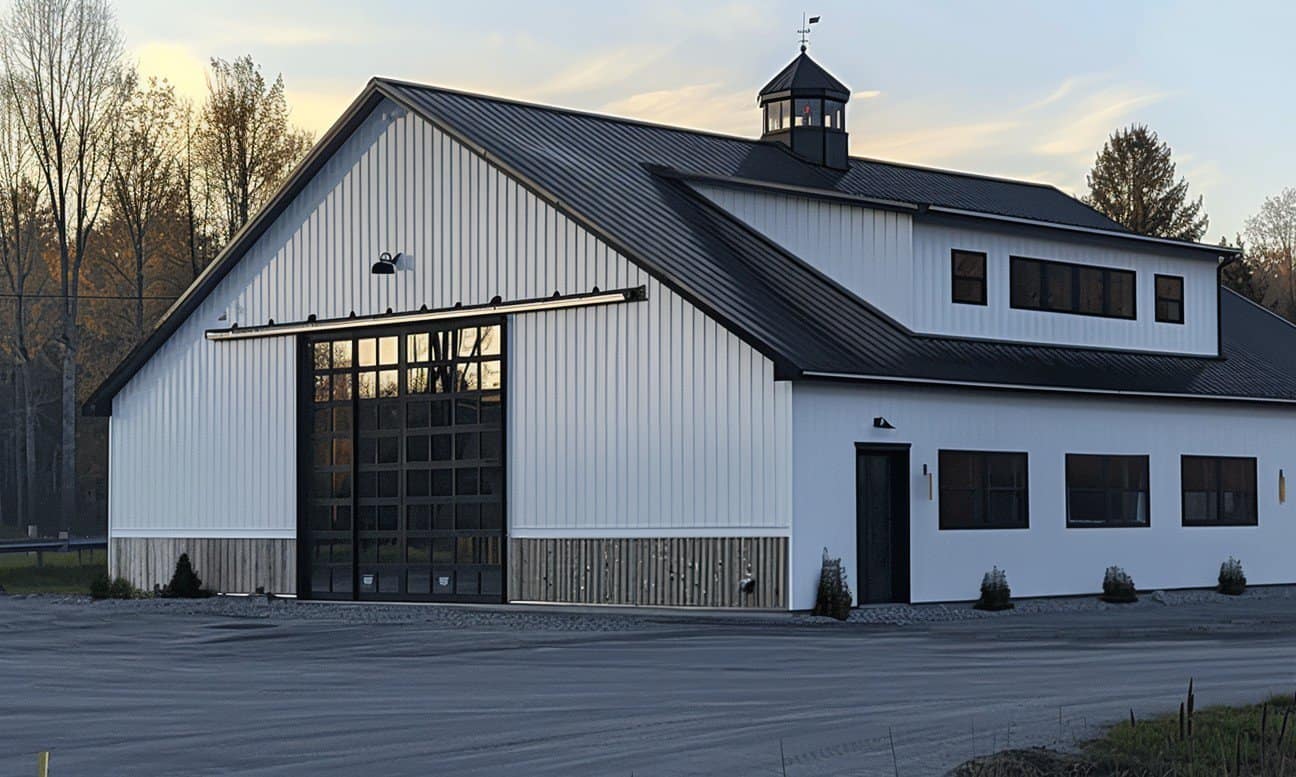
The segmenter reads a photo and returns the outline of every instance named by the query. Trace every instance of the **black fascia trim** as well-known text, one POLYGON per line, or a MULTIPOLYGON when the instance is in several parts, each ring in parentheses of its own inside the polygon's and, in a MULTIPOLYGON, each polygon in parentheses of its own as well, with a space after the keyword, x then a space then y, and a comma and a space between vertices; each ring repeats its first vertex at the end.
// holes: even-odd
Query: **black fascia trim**
MULTIPOLYGON (((399 92, 399 83, 376 80, 373 85, 379 93, 422 118, 496 167, 530 192, 568 217, 694 306, 774 363, 776 379, 790 379, 800 374, 801 369, 789 356, 778 351, 730 318, 722 314, 680 279, 664 271, 654 263, 644 260, 639 252, 631 249, 607 230, 550 192, 506 159, 487 149, 438 115, 424 108, 399 92)), ((409 88, 429 88, 413 84, 405 84, 409 88)))
POLYGON ((1126 235, 1060 222, 1035 221, 1031 223, 1022 223, 1017 217, 1003 216, 990 212, 949 213, 932 206, 919 208, 915 221, 946 226, 979 228, 997 234, 1008 234, 1085 245, 1098 245, 1116 248, 1125 251, 1165 256, 1170 255, 1218 261, 1221 257, 1234 256, 1234 249, 1196 244, 1172 242, 1153 242, 1133 233, 1126 235))
POLYGON ((830 384, 867 384, 950 392, 969 391, 1009 392, 1033 396, 1062 398, 1078 396, 1101 400, 1137 400, 1217 405, 1221 403, 1241 405, 1261 404, 1283 406, 1296 405, 1296 397, 1279 397, 1262 395, 1248 396, 1203 393, 1189 394, 1152 390, 1110 389, 1059 384, 1030 384, 983 381, 924 376, 853 373, 833 373, 807 368, 796 380, 800 382, 812 382, 830 384))
POLYGON ((828 88, 799 88, 787 88, 776 91, 761 93, 758 97, 758 103, 762 107, 769 102, 784 99, 832 99, 844 103, 849 101, 849 92, 828 88))

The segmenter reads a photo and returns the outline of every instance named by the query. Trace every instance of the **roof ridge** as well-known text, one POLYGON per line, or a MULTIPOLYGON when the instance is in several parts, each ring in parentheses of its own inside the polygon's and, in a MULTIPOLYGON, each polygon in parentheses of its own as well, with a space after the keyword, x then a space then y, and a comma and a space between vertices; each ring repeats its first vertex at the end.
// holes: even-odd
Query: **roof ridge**
POLYGON ((396 78, 376 76, 371 81, 402 87, 407 87, 484 100, 540 110, 548 112, 677 132, 686 134, 707 136, 723 140, 762 145, 783 145, 763 142, 756 138, 703 129, 678 126, 620 115, 526 100, 522 99, 470 91, 396 78))
MULTIPOLYGON (((664 130, 786 150, 795 158, 803 162, 808 161, 790 150, 786 144, 761 140, 756 138, 711 130, 674 125, 594 110, 575 108, 505 96, 471 91, 422 82, 375 75, 372 81, 403 87, 419 89, 535 109, 553 113, 664 130)), ((897 161, 859 155, 848 155, 848 160, 1006 184, 1049 189, 1084 204, 1080 200, 1049 183, 897 161)))

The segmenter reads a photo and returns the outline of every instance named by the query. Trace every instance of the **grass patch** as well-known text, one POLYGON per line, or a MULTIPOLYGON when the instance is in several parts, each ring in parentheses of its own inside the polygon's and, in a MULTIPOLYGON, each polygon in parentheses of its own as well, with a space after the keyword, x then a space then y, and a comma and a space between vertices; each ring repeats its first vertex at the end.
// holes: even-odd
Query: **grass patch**
POLYGON ((84 550, 79 562, 77 552, 60 553, 44 552, 43 565, 38 568, 36 553, 0 554, 0 584, 9 594, 52 593, 69 593, 88 594, 90 584, 97 576, 107 574, 106 550, 84 550))
POLYGON ((1045 749, 1007 751, 963 764, 951 774, 960 777, 1296 777, 1296 700, 1291 696, 1274 697, 1260 704, 1232 707, 1221 706, 1194 710, 1191 691, 1178 712, 1144 720, 1132 718, 1108 729, 1103 736, 1081 745, 1077 754, 1064 754, 1045 749))

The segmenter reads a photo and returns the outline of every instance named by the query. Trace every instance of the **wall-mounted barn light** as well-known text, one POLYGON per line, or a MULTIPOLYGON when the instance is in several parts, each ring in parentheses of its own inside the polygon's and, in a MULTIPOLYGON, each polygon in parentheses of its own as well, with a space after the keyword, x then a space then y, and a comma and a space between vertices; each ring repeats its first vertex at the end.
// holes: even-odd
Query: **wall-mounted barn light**
POLYGON ((873 418, 873 427, 880 429, 893 429, 895 428, 885 417, 880 416, 873 418))
POLYGON ((390 275, 395 274, 396 264, 402 255, 399 251, 394 255, 389 252, 383 252, 375 263, 371 266, 371 273, 377 275, 390 275))

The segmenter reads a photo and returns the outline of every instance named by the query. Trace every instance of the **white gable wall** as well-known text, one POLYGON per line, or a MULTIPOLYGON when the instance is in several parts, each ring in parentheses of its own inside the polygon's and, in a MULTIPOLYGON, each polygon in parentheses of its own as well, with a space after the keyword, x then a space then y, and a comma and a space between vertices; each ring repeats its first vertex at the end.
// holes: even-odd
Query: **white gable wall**
POLYGON ((721 207, 858 296, 905 325, 913 319, 913 220, 906 214, 828 202, 816 199, 704 184, 693 184, 697 190, 721 207))
POLYGON ((693 184, 698 192, 908 328, 918 333, 1011 341, 1213 356, 1217 353, 1217 279, 1215 262, 1164 253, 1123 250, 1107 246, 1025 237, 992 226, 952 227, 917 221, 907 214, 780 193, 708 184, 693 184), (1137 271, 1136 320, 1013 309, 1009 304, 1009 259, 1010 255, 1137 271), (987 253, 988 305, 955 304, 952 300, 951 251, 956 248, 987 253), (1154 316, 1154 275, 1167 274, 1184 277, 1185 324, 1157 323, 1154 316))
POLYGON ((510 535, 787 534, 790 514, 790 387, 773 379, 773 364, 688 303, 453 139, 389 102, 376 109, 231 272, 114 399, 110 438, 110 534, 119 537, 293 537, 296 525, 296 341, 291 337, 215 342, 204 339, 205 329, 330 317, 482 304, 498 294, 506 300, 646 285, 649 301, 602 308, 523 314, 508 319, 508 502, 510 535), (373 276, 368 268, 382 250, 406 254, 395 276, 373 276))

